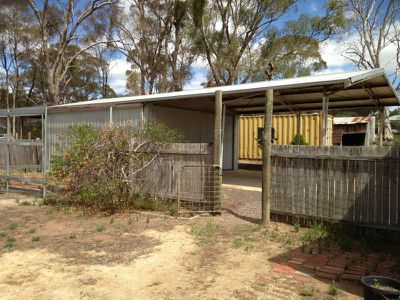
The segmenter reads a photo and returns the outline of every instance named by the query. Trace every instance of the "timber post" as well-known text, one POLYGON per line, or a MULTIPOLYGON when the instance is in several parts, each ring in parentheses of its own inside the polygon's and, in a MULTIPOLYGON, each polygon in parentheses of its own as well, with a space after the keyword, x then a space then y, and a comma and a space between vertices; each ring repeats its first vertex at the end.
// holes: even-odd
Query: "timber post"
POLYGON ((222 124, 222 91, 218 89, 215 93, 215 103, 214 126, 214 156, 213 163, 215 167, 215 178, 214 187, 215 191, 214 196, 215 206, 216 210, 220 210, 220 206, 222 185, 222 163, 221 156, 222 152, 221 147, 222 130, 221 132, 222 124))
POLYGON ((271 191, 271 141, 273 105, 273 89, 269 88, 266 92, 265 106, 264 117, 264 125, 263 136, 262 143, 263 141, 262 161, 263 165, 262 176, 262 225, 267 225, 270 221, 270 213, 271 191))
POLYGON ((301 138, 300 140, 301 134, 301 113, 299 110, 296 115, 297 117, 296 122, 297 120, 296 137, 296 144, 299 145, 300 145, 301 138))
POLYGON ((385 119, 384 108, 383 105, 380 109, 379 114, 380 123, 379 126, 379 146, 383 146, 384 137, 385 125, 385 119))

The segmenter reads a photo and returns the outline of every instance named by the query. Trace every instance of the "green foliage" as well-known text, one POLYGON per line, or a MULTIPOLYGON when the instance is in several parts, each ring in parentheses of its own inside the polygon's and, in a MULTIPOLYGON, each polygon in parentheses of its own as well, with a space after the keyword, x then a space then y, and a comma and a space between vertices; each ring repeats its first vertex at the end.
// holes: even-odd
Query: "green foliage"
POLYGON ((34 242, 38 242, 42 239, 41 238, 40 236, 36 236, 32 237, 31 241, 34 242))
POLYGON ((6 233, 2 231, 0 233, 0 238, 3 238, 7 236, 7 233, 6 233))
POLYGON ((96 231, 98 232, 102 232, 106 230, 106 229, 105 225, 101 224, 96 226, 96 231))
POLYGON ((61 187, 55 196, 63 203, 86 207, 111 212, 127 206, 142 209, 158 210, 162 206, 160 201, 151 197, 140 195, 141 186, 136 179, 140 177, 146 169, 154 163, 162 163, 160 153, 169 147, 171 143, 181 140, 180 135, 175 131, 168 128, 162 124, 149 121, 137 127, 131 126, 113 125, 101 130, 96 130, 89 125, 78 125, 70 127, 67 133, 60 137, 60 141, 57 147, 59 153, 52 158, 52 169, 49 175, 49 183, 61 187))
POLYGON ((15 222, 11 222, 13 223, 10 223, 9 228, 10 230, 14 230, 17 229, 18 225, 19 224, 15 222))
POLYGON ((30 206, 32 203, 28 201, 24 200, 23 201, 18 203, 20 206, 30 206))
POLYGON ((336 296, 338 295, 340 290, 339 289, 335 282, 336 281, 332 281, 328 288, 328 294, 332 296, 336 296))
POLYGON ((14 237, 10 236, 8 236, 5 243, 4 244, 4 248, 11 248, 15 246, 16 239, 14 237))
POLYGON ((206 224, 202 224, 196 223, 191 224, 191 229, 190 231, 192 235, 196 237, 197 240, 200 245, 207 246, 212 245, 216 243, 216 235, 220 227, 216 224, 209 220, 206 224))
MULTIPOLYGON (((300 145, 308 145, 308 144, 305 139, 304 136, 300 134, 300 145)), ((297 133, 292 139, 290 142, 291 145, 297 145, 297 133)))
POLYGON ((393 145, 400 145, 400 133, 394 133, 393 136, 393 142, 392 140, 393 145))
POLYGON ((30 234, 32 234, 36 232, 36 229, 35 228, 31 228, 29 231, 30 234))

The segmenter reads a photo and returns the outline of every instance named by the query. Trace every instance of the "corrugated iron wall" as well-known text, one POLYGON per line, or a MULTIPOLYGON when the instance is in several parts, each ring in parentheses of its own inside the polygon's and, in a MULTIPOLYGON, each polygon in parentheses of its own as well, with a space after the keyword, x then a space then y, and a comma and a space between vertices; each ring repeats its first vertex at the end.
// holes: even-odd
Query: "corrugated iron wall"
MULTIPOLYGON (((66 132, 71 125, 78 124, 91 124, 94 128, 98 129, 106 127, 110 122, 110 108, 92 109, 70 110, 48 110, 47 123, 47 129, 48 161, 55 152, 58 136, 66 132)), ((126 107, 120 108, 114 107, 112 113, 112 119, 114 123, 123 123, 130 121, 138 125, 142 118, 142 107, 134 107, 126 107)), ((46 164, 49 166, 49 160, 46 164)))
MULTIPOLYGON (((150 105, 148 112, 147 117, 152 118, 165 124, 171 128, 177 129, 184 136, 185 142, 196 143, 213 143, 214 125, 214 114, 212 113, 173 108, 150 105)), ((223 169, 232 169, 234 166, 234 118, 232 115, 226 114, 225 119, 224 141, 223 148, 223 169)))
MULTIPOLYGON (((258 128, 263 127, 264 125, 264 119, 263 115, 251 115, 249 116, 240 116, 239 135, 239 159, 257 160, 261 158, 262 153, 257 141, 258 128)), ((272 125, 275 130, 275 139, 274 144, 283 145, 288 145, 297 134, 297 114, 287 114, 285 115, 274 115, 272 125)), ((301 114, 300 128, 301 134, 309 145, 322 145, 322 126, 323 122, 322 118, 322 114, 301 114)), ((327 131, 328 141, 328 145, 332 145, 332 139, 333 117, 328 115, 328 126, 327 131)))

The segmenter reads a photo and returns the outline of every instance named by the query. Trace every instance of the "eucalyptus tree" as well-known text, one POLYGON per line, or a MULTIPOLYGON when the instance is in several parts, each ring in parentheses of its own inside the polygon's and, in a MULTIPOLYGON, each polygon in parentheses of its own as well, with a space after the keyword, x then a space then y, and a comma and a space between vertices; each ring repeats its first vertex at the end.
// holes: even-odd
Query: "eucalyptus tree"
MULTIPOLYGON (((52 103, 56 104, 68 101, 66 97, 61 94, 64 85, 68 84, 66 76, 74 60, 87 50, 97 45, 109 42, 109 38, 108 33, 103 31, 101 26, 99 27, 95 37, 88 38, 88 27, 84 27, 90 17, 94 17, 101 12, 108 11, 111 17, 113 13, 112 8, 119 0, 94 0, 84 2, 83 8, 79 8, 77 0, 68 0, 52 1, 46 0, 40 1, 30 0, 26 0, 33 11, 36 18, 36 24, 39 28, 40 32, 41 46, 40 50, 45 69, 46 98, 48 103, 52 103), (71 45, 79 46, 79 50, 71 57, 66 58, 66 53, 71 45)), ((108 20, 104 17, 103 20, 108 20)))
MULTIPOLYGON (((5 85, 6 91, 11 91, 12 101, 10 106, 9 93, 6 93, 6 108, 15 108, 18 101, 21 101, 25 94, 23 90, 21 74, 25 65, 24 62, 30 49, 34 46, 35 41, 34 36, 34 29, 31 25, 33 15, 24 1, 6 1, 2 6, 0 13, 0 21, 1 35, 0 39, 1 65, 3 69, 5 77, 5 85)), ((12 125, 12 135, 16 136, 16 118, 13 116, 12 125)))
POLYGON ((322 16, 310 16, 303 14, 295 20, 289 18, 289 13, 293 13, 297 0, 208 0, 192 1, 192 17, 195 28, 194 36, 199 53, 207 62, 209 69, 209 75, 207 85, 229 85, 254 80, 261 80, 265 78, 264 69, 268 62, 276 63, 278 77, 300 75, 321 69, 326 66, 319 53, 319 42, 328 38, 344 26, 344 19, 343 6, 340 1, 329 0, 326 5, 326 14, 322 16))
MULTIPOLYGON (((397 0, 348 0, 346 1, 350 27, 346 35, 347 43, 347 48, 344 55, 351 62, 360 70, 384 67, 391 70, 389 77, 398 93, 400 93, 400 2, 397 0), (387 60, 385 66, 383 62, 385 53, 392 53, 391 57, 387 60)), ((385 139, 389 140, 393 139, 389 118, 389 112, 386 107, 383 112, 384 116, 385 139)))
POLYGON ((122 10, 117 26, 118 30, 118 42, 116 46, 126 56, 132 67, 127 73, 127 87, 132 94, 150 94, 162 92, 182 90, 184 83, 191 78, 191 65, 195 58, 192 41, 188 36, 191 23, 189 16, 190 2, 179 0, 128 0, 129 8, 122 10))
POLYGON ((346 1, 350 27, 345 37, 347 48, 344 55, 351 62, 360 70, 375 68, 386 67, 393 72, 389 74, 396 89, 400 92, 400 2, 397 0, 348 0, 346 1), (393 53, 391 58, 386 63, 386 65, 383 64, 383 57, 387 51, 393 53))

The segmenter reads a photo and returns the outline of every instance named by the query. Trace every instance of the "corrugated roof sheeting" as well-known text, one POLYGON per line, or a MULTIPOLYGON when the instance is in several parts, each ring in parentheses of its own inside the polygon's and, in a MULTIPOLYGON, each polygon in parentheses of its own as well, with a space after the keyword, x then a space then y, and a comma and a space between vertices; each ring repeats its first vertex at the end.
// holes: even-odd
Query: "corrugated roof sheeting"
POLYGON ((374 69, 365 71, 337 73, 276 80, 236 85, 207 88, 193 91, 185 91, 161 94, 95 100, 78 103, 73 103, 54 107, 54 109, 87 107, 93 105, 104 105, 115 106, 128 103, 143 103, 152 102, 162 106, 207 111, 213 111, 213 99, 216 90, 222 90, 223 100, 229 110, 238 113, 253 113, 262 112, 264 108, 264 94, 266 89, 274 88, 274 112, 302 110, 306 111, 321 110, 323 93, 329 94, 329 109, 341 109, 339 108, 399 105, 400 101, 393 88, 387 79, 383 69, 374 69))
POLYGON ((334 124, 364 124, 374 120, 375 118, 376 117, 368 116, 366 117, 335 117, 334 120, 334 124))

